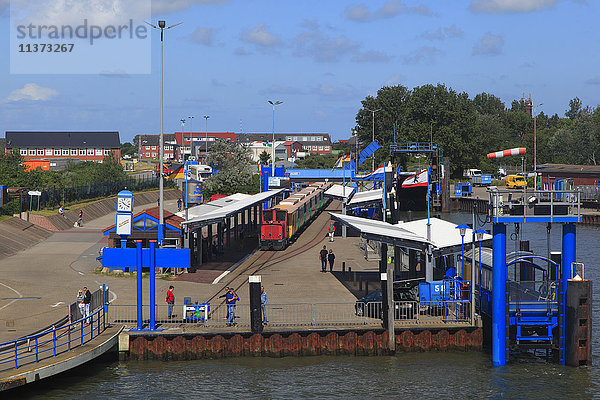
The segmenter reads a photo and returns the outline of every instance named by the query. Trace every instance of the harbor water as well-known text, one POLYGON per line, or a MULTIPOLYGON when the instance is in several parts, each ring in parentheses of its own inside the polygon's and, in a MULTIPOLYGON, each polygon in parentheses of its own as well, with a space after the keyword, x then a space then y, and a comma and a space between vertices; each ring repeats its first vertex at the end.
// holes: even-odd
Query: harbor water
MULTIPOLYGON (((492 367, 489 354, 481 352, 452 352, 404 353, 388 357, 367 357, 243 358, 178 362, 106 362, 83 367, 46 382, 41 382, 18 393, 19 398, 42 399, 103 399, 107 398, 132 399, 205 399, 222 398, 245 399, 339 399, 447 398, 466 399, 486 398, 543 399, 585 399, 600 398, 600 331, 598 323, 598 301, 600 297, 600 258, 599 253, 600 227, 577 225, 577 260, 586 264, 585 277, 594 281, 593 291, 594 301, 593 356, 595 365, 591 367, 577 368, 545 363, 542 359, 522 358, 501 368, 492 367)), ((521 228, 522 239, 530 241, 531 249, 542 256, 547 254, 546 224, 527 224, 521 228)), ((561 251, 561 224, 554 224, 551 233, 551 251, 561 251)), ((471 215, 454 213, 443 217, 455 223, 471 223, 471 215)), ((514 251, 514 241, 507 241, 507 251, 514 251)), ((513 225, 508 225, 507 238, 514 232, 513 225)))

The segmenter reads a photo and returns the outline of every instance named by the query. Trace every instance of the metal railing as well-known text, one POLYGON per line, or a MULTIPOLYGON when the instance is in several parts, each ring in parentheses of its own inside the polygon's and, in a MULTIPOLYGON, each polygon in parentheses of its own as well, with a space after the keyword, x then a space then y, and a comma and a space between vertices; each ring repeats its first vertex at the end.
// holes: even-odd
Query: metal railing
POLYGON ((536 219, 534 217, 577 217, 580 221, 581 197, 581 193, 577 190, 500 190, 496 188, 488 188, 491 217, 496 219, 506 217, 524 217, 536 219))
MULTIPOLYGON (((370 324, 379 324, 382 317, 382 302, 363 303, 359 302, 332 302, 322 303, 266 304, 266 315, 269 326, 286 326, 303 327, 349 325, 362 326, 370 324)), ((449 323, 471 324, 470 307, 470 300, 454 300, 425 302, 411 301, 394 301, 394 316, 397 326, 419 325, 436 326, 442 327, 449 323)), ((168 318, 168 305, 156 305, 156 324, 192 324, 199 325, 205 328, 216 328, 226 326, 228 318, 227 306, 223 304, 211 305, 206 314, 208 318, 204 318, 204 312, 196 314, 183 314, 183 305, 176 305, 173 310, 172 318, 168 318)), ((127 325, 135 325, 137 321, 137 309, 135 305, 111 305, 109 311, 109 322, 127 325)), ((233 320, 237 326, 250 327, 250 306, 246 304, 236 304, 234 311, 235 318, 233 320)), ((143 322, 147 324, 150 320, 150 306, 146 305, 142 309, 143 322)))
POLYGON ((93 339, 104 331, 108 322, 104 306, 90 314, 89 318, 82 318, 74 322, 69 323, 58 328, 51 329, 40 333, 4 343, 0 343, 0 370, 15 368, 15 369, 30 363, 34 363, 47 358, 53 357, 76 348, 93 339))

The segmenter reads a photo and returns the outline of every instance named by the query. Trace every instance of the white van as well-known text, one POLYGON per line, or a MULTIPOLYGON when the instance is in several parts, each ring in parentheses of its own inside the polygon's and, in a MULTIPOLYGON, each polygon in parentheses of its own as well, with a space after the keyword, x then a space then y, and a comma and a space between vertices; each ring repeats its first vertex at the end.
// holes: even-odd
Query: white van
POLYGON ((471 179, 475 176, 477 176, 482 175, 482 171, 478 169, 465 169, 463 173, 463 177, 467 179, 471 179))

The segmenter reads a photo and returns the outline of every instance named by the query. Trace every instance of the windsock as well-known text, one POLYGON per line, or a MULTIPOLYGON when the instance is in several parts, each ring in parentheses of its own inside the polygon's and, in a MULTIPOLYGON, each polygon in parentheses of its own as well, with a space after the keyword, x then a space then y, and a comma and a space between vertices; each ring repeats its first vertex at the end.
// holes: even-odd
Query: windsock
POLYGON ((521 155, 525 155, 526 153, 526 148, 512 148, 514 149, 510 149, 496 152, 488 153, 487 156, 488 159, 501 158, 507 156, 521 155))

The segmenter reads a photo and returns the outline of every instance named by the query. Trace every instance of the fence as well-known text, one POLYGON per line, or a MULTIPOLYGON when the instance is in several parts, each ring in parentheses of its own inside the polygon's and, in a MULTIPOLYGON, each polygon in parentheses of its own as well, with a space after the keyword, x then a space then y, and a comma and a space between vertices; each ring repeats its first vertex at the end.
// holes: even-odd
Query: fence
POLYGON ((37 362, 43 359, 54 357, 61 353, 67 352, 88 342, 103 332, 106 328, 107 321, 104 307, 100 307, 87 318, 88 323, 84 318, 60 327, 37 334, 0 344, 0 370, 15 369, 27 364, 37 362))
MULTIPOLYGON (((362 326, 372 324, 380 324, 382 315, 382 302, 359 303, 344 303, 333 302, 323 303, 266 304, 266 315, 269 326, 289 326, 302 327, 348 325, 362 326)), ((394 316, 396 326, 437 326, 442 327, 449 323, 466 324, 471 324, 470 305, 470 300, 454 300, 433 302, 399 301, 394 302, 394 316)), ((183 305, 176 305, 173 311, 173 317, 168 319, 168 305, 157 305, 155 313, 157 324, 199 324, 206 328, 219 327, 225 326, 227 321, 227 306, 224 304, 210 305, 204 319, 204 312, 192 315, 183 313, 183 305)), ((116 323, 133 325, 137 323, 137 309, 135 305, 110 305, 109 310, 109 321, 116 323)), ((234 322, 240 326, 250 326, 250 306, 246 304, 238 304, 235 308, 235 315, 234 322)), ((150 306, 144 305, 142 311, 143 318, 146 323, 150 320, 150 306)))

